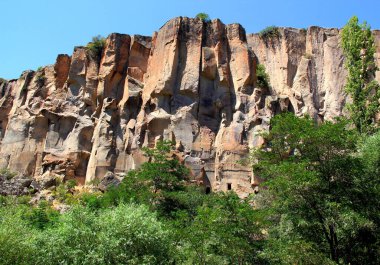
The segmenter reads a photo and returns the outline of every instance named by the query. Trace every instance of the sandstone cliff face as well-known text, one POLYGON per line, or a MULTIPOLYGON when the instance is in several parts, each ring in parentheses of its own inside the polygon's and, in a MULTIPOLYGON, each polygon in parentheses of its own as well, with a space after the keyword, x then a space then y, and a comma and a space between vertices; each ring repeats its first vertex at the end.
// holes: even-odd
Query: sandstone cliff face
MULTIPOLYGON (((193 177, 214 190, 234 189, 243 197, 254 191, 258 181, 250 169, 236 162, 246 156, 250 148, 263 144, 259 132, 268 129, 270 118, 281 111, 291 111, 299 115, 308 114, 318 120, 330 120, 343 114, 346 97, 343 91, 346 75, 342 51, 339 45, 339 30, 311 27, 307 31, 288 28, 281 28, 279 38, 263 39, 255 34, 247 34, 239 24, 225 25, 217 19, 207 24, 198 19, 177 18, 168 22, 151 37, 111 34, 107 39, 105 48, 100 58, 92 55, 83 47, 76 47, 72 56, 59 55, 55 64, 36 72, 30 71, 24 72, 18 80, 0 81, 0 168, 7 168, 20 173, 37 185, 44 185, 55 178, 74 179, 86 184, 113 174, 120 175, 139 166, 145 159, 141 151, 143 146, 154 147, 157 140, 168 139, 176 143, 177 153, 187 166, 191 168, 193 177), (271 87, 267 90, 256 87, 256 63, 264 64, 270 77, 271 87)), ((380 31, 375 31, 376 40, 380 47, 380 31)), ((380 48, 376 59, 380 63, 380 48)), ((380 72, 376 77, 380 82, 380 72)))

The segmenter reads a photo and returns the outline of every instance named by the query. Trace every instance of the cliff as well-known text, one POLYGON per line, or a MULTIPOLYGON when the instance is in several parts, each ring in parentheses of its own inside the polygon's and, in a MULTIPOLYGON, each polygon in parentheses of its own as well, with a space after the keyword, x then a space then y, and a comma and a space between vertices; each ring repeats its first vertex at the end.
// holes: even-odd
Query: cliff
MULTIPOLYGON (((187 166, 191 168, 193 178, 214 190, 234 189, 243 197, 254 191, 258 183, 250 168, 236 162, 246 156, 250 148, 260 145, 263 141, 258 133, 268 129, 270 117, 287 109, 299 115, 308 114, 318 120, 330 120, 343 114, 346 97, 343 91, 346 74, 338 29, 326 29, 314 27, 304 30, 289 28, 280 28, 280 37, 262 38, 256 34, 247 34, 239 24, 224 25, 219 19, 205 24, 201 20, 181 17, 169 21, 151 37, 135 36, 114 33, 108 36, 105 47, 101 56, 92 55, 85 47, 76 47, 72 55, 59 55, 55 64, 36 71, 25 71, 18 80, 0 81, 0 167, 21 173, 21 182, 11 179, 2 181, 2 188, 18 184, 7 193, 21 193, 30 188, 39 189, 52 185, 55 179, 75 179, 81 183, 89 183, 97 179, 111 179, 139 166, 145 159, 141 151, 143 146, 153 147, 159 139, 173 140, 176 144, 177 153, 187 166), (256 87, 256 63, 264 64, 270 79, 270 89, 256 87)), ((376 58, 380 63, 380 31, 374 31, 378 48, 376 58)), ((376 77, 380 82, 380 72, 376 77)))

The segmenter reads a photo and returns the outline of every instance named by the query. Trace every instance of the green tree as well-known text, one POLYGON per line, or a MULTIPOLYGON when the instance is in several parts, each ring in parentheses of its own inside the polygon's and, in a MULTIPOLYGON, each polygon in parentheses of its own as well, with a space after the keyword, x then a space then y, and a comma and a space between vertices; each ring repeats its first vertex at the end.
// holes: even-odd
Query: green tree
POLYGON ((257 67, 256 71, 257 81, 257 86, 261 88, 266 88, 267 90, 270 86, 270 80, 269 76, 266 72, 265 66, 262 64, 258 64, 257 67))
POLYGON ((129 171, 124 178, 121 184, 117 187, 111 188, 102 196, 95 198, 92 196, 86 196, 85 200, 85 204, 90 204, 94 206, 105 207, 119 204, 121 202, 128 202, 133 201, 137 203, 148 205, 154 209, 159 211, 161 215, 169 216, 179 209, 186 207, 187 202, 181 198, 188 189, 188 178, 189 170, 179 161, 177 157, 172 151, 173 147, 173 143, 169 141, 158 141, 155 148, 143 148, 144 155, 148 158, 148 162, 143 163, 139 169, 129 171))
POLYGON ((36 236, 35 230, 31 229, 27 222, 22 217, 24 213, 28 208, 24 205, 19 206, 15 205, 0 207, 0 265, 16 264, 25 265, 33 264, 34 260, 34 254, 36 250, 34 243, 36 236))
POLYGON ((106 38, 102 37, 101 35, 97 35, 92 38, 92 41, 87 44, 86 47, 89 52, 90 55, 96 58, 100 58, 105 47, 106 43, 106 38))
POLYGON ((262 236, 259 223, 258 212, 253 209, 248 200, 242 200, 233 192, 227 193, 215 193, 207 196, 202 205, 198 207, 194 216, 190 215, 184 212, 176 219, 175 226, 177 232, 178 258, 183 264, 253 264, 258 261, 258 254, 262 240, 262 236))
POLYGON ((278 39, 282 36, 281 35, 279 28, 276 26, 269 26, 259 32, 259 37, 265 40, 274 39, 278 39))
POLYGON ((27 221, 27 223, 31 225, 32 227, 43 230, 50 226, 54 225, 54 224, 57 220, 59 217, 59 212, 52 209, 49 204, 45 201, 40 201, 38 207, 31 207, 27 210, 23 214, 22 218, 27 221))
POLYGON ((352 99, 352 104, 348 105, 352 120, 357 129, 360 133, 373 133, 377 125, 375 122, 375 116, 379 111, 380 87, 378 83, 374 79, 377 68, 375 64, 374 56, 376 49, 373 36, 369 26, 365 22, 359 25, 358 18, 355 16, 351 18, 342 31, 342 46, 346 59, 345 66, 348 71, 347 83, 345 89, 352 99))
POLYGON ((167 231, 161 222, 157 220, 156 215, 148 210, 147 206, 140 206, 133 204, 121 204, 114 208, 105 209, 97 213, 87 208, 77 206, 68 212, 61 215, 61 217, 57 225, 41 232, 39 234, 34 243, 37 247, 33 256, 37 259, 35 264, 105 264, 170 264, 170 259, 169 254, 170 242, 169 231, 167 231))
POLYGON ((313 257, 308 264, 328 264, 326 259, 336 263, 367 264, 376 264, 372 256, 366 255, 373 252, 374 245, 368 246, 363 239, 364 234, 374 235, 375 223, 374 218, 365 213, 364 209, 371 207, 366 199, 366 188, 362 161, 356 152, 357 135, 353 130, 347 130, 347 122, 342 121, 335 123, 328 122, 318 125, 312 120, 308 118, 298 118, 291 114, 282 114, 273 118, 271 122, 272 129, 265 137, 267 144, 261 148, 253 152, 252 158, 255 162, 253 168, 256 173, 266 180, 263 185, 268 189, 261 194, 262 198, 257 200, 257 206, 267 211, 267 217, 271 222, 268 240, 263 256, 274 262, 285 264, 301 263, 308 256, 313 257), (356 252, 351 250, 355 244, 367 246, 356 252))
POLYGON ((211 21, 210 16, 206 13, 199 13, 195 16, 205 22, 207 22, 211 21))
POLYGON ((173 143, 169 141, 159 141, 154 149, 147 148, 143 148, 145 155, 148 159, 148 163, 143 163, 140 169, 135 172, 137 180, 139 178, 139 183, 143 183, 149 187, 152 196, 151 199, 151 204, 154 205, 159 212, 164 215, 171 215, 171 213, 181 207, 176 197, 177 193, 186 189, 189 171, 185 166, 180 163, 176 155, 172 153, 173 143))

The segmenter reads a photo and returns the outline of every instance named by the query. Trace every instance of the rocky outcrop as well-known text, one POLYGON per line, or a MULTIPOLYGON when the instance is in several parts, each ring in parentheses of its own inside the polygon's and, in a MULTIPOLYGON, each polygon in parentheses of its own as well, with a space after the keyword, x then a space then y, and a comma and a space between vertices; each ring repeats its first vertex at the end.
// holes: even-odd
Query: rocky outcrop
MULTIPOLYGON (((344 58, 339 43, 339 30, 314 27, 304 30, 281 28, 279 37, 263 38, 256 34, 246 34, 244 28, 237 24, 225 25, 219 20, 205 23, 200 20, 180 17, 169 21, 152 38, 136 35, 112 34, 108 37, 101 56, 92 55, 85 47, 76 47, 72 56, 59 55, 54 65, 45 67, 41 70, 24 72, 18 80, 0 81, 0 168, 6 168, 43 185, 55 178, 74 179, 83 184, 99 179, 107 185, 129 170, 136 168, 146 160, 140 149, 145 146, 153 147, 158 140, 167 139, 175 142, 178 156, 190 168, 194 180, 201 180, 203 184, 213 190, 235 189, 242 197, 252 193, 259 182, 249 168, 237 162, 246 156, 249 149, 262 144, 261 131, 268 130, 270 117, 283 111, 291 111, 299 115, 308 114, 318 120, 330 120, 344 114, 344 106, 347 99, 343 89, 347 73, 344 68, 344 58), (256 66, 263 63, 270 78, 270 88, 256 87, 256 66)), ((380 44, 380 32, 374 31, 377 43, 380 44)), ((378 47, 376 58, 380 62, 380 51, 378 47)), ((380 72, 376 76, 380 82, 380 72)))

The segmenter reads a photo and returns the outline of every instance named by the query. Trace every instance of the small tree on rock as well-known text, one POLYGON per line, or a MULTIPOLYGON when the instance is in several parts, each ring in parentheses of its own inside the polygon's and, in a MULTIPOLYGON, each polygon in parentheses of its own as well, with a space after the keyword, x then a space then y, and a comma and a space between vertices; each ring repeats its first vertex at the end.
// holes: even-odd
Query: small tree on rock
POLYGON ((205 22, 207 22, 211 21, 210 16, 206 13, 199 13, 195 16, 205 22))

